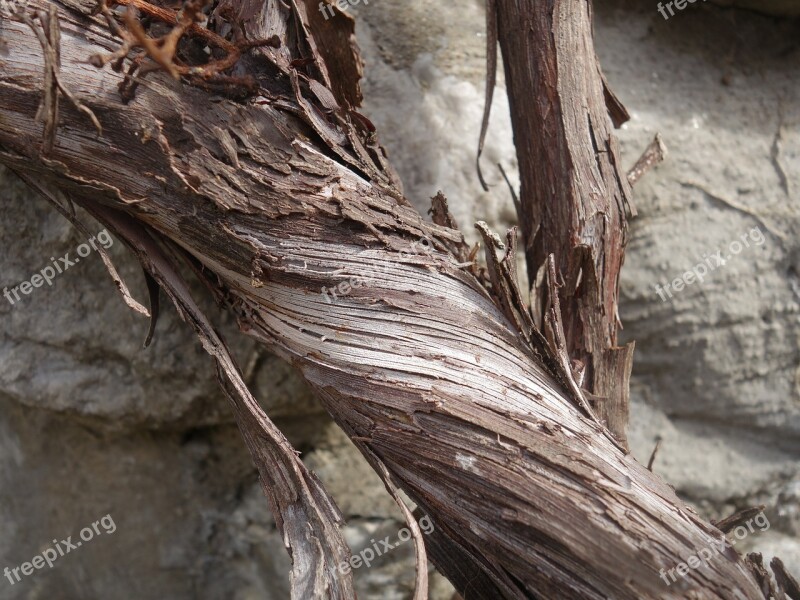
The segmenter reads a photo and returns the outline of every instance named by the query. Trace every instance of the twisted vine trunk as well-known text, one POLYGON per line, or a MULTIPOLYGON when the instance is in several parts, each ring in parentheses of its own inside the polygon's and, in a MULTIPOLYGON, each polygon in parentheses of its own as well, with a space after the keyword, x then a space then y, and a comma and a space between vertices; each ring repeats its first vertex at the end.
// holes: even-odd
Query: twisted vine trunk
MULTIPOLYGON (((44 11, 37 22, 3 21, 1 36, 11 51, 0 55, 0 161, 43 188, 59 188, 126 239, 203 338, 223 370, 236 382, 222 345, 192 305, 169 260, 185 253, 246 331, 297 367, 336 420, 392 489, 399 484, 434 522, 436 532, 424 540, 433 559, 466 598, 734 598, 765 598, 748 565, 730 550, 668 587, 659 574, 705 548, 718 546, 724 536, 685 507, 667 485, 620 450, 600 426, 585 416, 568 390, 501 307, 496 288, 489 292, 464 263, 464 246, 439 202, 435 223, 426 223, 403 197, 367 120, 357 114, 359 62, 353 50, 349 20, 322 22, 314 3, 249 0, 224 0, 216 7, 211 27, 253 40, 280 40, 242 55, 233 75, 253 77, 258 93, 243 100, 220 97, 237 91, 240 79, 205 81, 211 92, 159 73, 150 73, 127 104, 117 93, 123 74, 87 65, 88 56, 112 53, 120 44, 101 17, 89 17, 94 1, 60 0, 58 42, 44 11), (91 110, 103 128, 99 134, 80 104, 91 110), (65 89, 76 97, 75 104, 64 100, 65 89), (36 118, 44 94, 46 111, 36 118), (61 115, 51 122, 54 103, 61 115), (34 36, 35 26, 50 35, 34 36)), ((352 598, 350 580, 336 569, 343 556, 335 515, 302 465, 278 451, 283 442, 241 389, 234 389, 234 407, 294 559, 293 597, 352 598)), ((530 37, 529 23, 558 20, 579 30, 589 28, 584 1, 566 0, 559 15, 551 2, 507 3, 500 8, 501 34, 516 19, 519 33, 530 37)), ((606 150, 562 147, 550 154, 545 144, 525 156, 522 165, 550 159, 594 160, 606 150)), ((609 186, 620 176, 617 164, 604 162, 593 173, 609 186)), ((555 96, 535 100, 579 110, 586 99, 555 96)), ((510 38, 502 42, 507 62, 530 60, 510 38)), ((513 96, 528 85, 508 66, 513 96)), ((583 52, 593 60, 590 33, 582 31, 583 52)), ((533 228, 533 264, 541 258, 539 236, 533 228)), ((578 176, 571 182, 578 197, 588 183, 578 176)), ((47 11, 46 0, 32 0, 30 7, 47 11)), ((553 48, 543 42, 540 52, 551 61, 553 48)), ((571 167, 552 161, 554 174, 571 167)), ((560 194, 552 202, 571 201, 560 194)))

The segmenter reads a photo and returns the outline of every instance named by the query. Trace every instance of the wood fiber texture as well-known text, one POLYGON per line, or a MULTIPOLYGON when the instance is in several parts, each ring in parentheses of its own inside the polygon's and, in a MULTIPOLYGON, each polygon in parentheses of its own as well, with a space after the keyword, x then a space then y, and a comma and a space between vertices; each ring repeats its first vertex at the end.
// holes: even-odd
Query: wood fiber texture
MULTIPOLYGON (((117 90, 124 73, 88 64, 89 56, 113 53, 121 44, 89 0, 62 0, 58 5, 60 57, 55 65, 28 24, 4 18, 0 32, 7 50, 0 54, 0 161, 27 178, 62 191, 125 239, 195 328, 226 375, 234 409, 293 558, 293 598, 353 598, 351 581, 334 570, 344 554, 335 507, 239 383, 224 345, 195 311, 170 260, 184 254, 247 333, 296 366, 332 415, 390 487, 400 486, 434 522, 436 531, 425 539, 429 554, 465 598, 549 599, 764 598, 749 566, 731 549, 667 587, 658 573, 719 542, 724 534, 695 516, 665 483, 623 452, 602 426, 588 418, 567 387, 510 317, 498 288, 485 285, 487 274, 469 265, 461 234, 451 227, 440 196, 433 224, 424 220, 404 197, 369 120, 358 114, 360 65, 347 16, 320 22, 316 3, 244 0, 222 0, 209 25, 234 40, 280 40, 244 51, 226 80, 174 79, 162 71, 147 74, 126 104, 117 90), (47 114, 36 116, 48 83, 60 112, 47 148, 47 114), (86 113, 54 89, 60 85, 68 91, 100 121, 101 134, 86 113), (233 78, 252 77, 257 92, 241 95, 233 78)), ((584 286, 561 287, 566 343, 588 367, 588 395, 616 433, 622 418, 603 412, 601 395, 618 404, 627 398, 628 349, 616 349, 616 295, 629 184, 618 176, 617 153, 604 105, 584 103, 602 87, 591 40, 588 3, 571 0, 560 2, 510 2, 499 7, 498 24, 510 87, 523 176, 528 263, 538 269, 552 253, 565 281, 583 267, 584 286), (547 231, 544 223, 562 223, 569 232, 547 231), (538 138, 521 143, 522 131, 537 131, 538 138), (562 65, 572 55, 589 64, 562 65)), ((47 11, 48 1, 32 0, 28 10, 47 11)), ((417 599, 426 597, 424 576, 418 575, 417 599)))

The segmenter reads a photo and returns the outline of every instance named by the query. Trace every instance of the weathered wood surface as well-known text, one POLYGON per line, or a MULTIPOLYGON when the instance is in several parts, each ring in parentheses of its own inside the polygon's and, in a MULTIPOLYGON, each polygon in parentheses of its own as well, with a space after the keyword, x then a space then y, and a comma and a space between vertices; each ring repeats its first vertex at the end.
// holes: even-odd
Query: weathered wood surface
MULTIPOLYGON (((731 550, 667 587, 658 573, 721 541, 723 534, 687 509, 667 485, 618 449, 600 427, 582 413, 568 392, 549 372, 464 262, 459 232, 423 220, 402 196, 368 122, 354 113, 358 93, 352 88, 357 61, 334 65, 298 63, 324 46, 330 58, 353 52, 350 36, 307 26, 317 6, 276 1, 229 0, 216 7, 250 40, 279 36, 279 47, 265 46, 245 53, 234 73, 254 76, 260 92, 250 98, 227 99, 231 86, 220 83, 212 92, 150 72, 128 104, 121 103, 118 87, 123 75, 87 64, 88 56, 113 52, 119 45, 102 19, 85 16, 95 3, 88 0, 60 1, 60 83, 95 114, 103 129, 99 135, 89 118, 62 97, 52 152, 43 147, 43 126, 35 117, 43 96, 45 65, 41 42, 25 24, 4 19, 0 33, 8 51, 0 52, 0 161, 22 174, 62 189, 142 251, 141 234, 124 233, 132 221, 156 238, 181 248, 199 264, 224 305, 239 317, 242 329, 297 366, 335 419, 380 473, 383 469, 432 517, 436 533, 428 540, 433 558, 467 598, 764 598, 749 568, 731 550), (435 248, 427 252, 419 243, 424 238, 435 248)), ((315 597, 349 598, 349 581, 335 585, 335 541, 311 565, 328 585, 316 586, 315 597)), ((286 535, 295 557, 330 533, 310 521, 306 541, 286 535)), ((264 436, 257 421, 239 421, 252 446, 264 436)), ((276 506, 292 522, 291 503, 276 506)), ((336 521, 324 509, 318 513, 324 525, 336 521)), ((296 485, 273 475, 274 485, 296 485)), ((44 9, 48 2, 33 0, 30 7, 44 9)))
MULTIPOLYGON (((590 3, 522 0, 515 3, 497 2, 497 30, 503 56, 521 178, 520 219, 530 277, 533 284, 552 253, 561 283, 559 295, 568 354, 583 380, 584 390, 595 399, 595 409, 620 440, 624 441, 628 412, 628 382, 632 365, 633 345, 617 347, 619 278, 627 237, 626 213, 631 207, 631 190, 622 166, 617 142, 613 135, 609 111, 617 124, 627 120, 627 113, 607 87, 594 51, 590 3)), ((535 291, 543 306, 552 301, 546 289, 535 291)), ((541 304, 533 309, 543 313, 541 304)))

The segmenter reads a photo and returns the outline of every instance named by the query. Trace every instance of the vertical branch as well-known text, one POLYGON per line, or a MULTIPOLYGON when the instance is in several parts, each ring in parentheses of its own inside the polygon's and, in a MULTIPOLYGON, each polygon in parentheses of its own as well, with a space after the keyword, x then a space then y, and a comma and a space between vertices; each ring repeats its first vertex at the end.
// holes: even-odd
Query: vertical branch
MULTIPOLYGON (((619 275, 627 241, 626 211, 630 208, 631 190, 619 162, 618 144, 612 134, 607 99, 614 97, 608 92, 594 52, 590 2, 583 0, 546 1, 520 0, 514 3, 498 3, 496 16, 507 81, 515 141, 521 172, 521 222, 530 281, 534 283, 552 253, 561 284, 558 290, 567 347, 575 371, 583 373, 583 386, 597 413, 624 444, 628 409, 628 383, 634 346, 617 347, 619 275)), ((548 289, 534 290, 537 297, 547 298, 548 289)), ((619 104, 613 103, 614 114, 624 114, 619 104)))

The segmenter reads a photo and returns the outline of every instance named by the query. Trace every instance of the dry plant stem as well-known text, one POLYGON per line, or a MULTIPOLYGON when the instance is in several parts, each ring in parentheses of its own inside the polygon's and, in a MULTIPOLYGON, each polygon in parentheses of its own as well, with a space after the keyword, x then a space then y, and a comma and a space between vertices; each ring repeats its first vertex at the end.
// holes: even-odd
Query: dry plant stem
MULTIPOLYGON (((467 598, 677 599, 681 598, 760 599, 764 597, 750 568, 731 551, 667 587, 658 574, 722 539, 722 533, 686 509, 671 489, 615 446, 543 366, 519 331, 449 248, 461 248, 461 235, 448 227, 423 221, 399 192, 384 159, 348 114, 345 99, 358 97, 357 90, 329 89, 336 107, 323 111, 318 87, 335 68, 319 56, 314 86, 299 77, 289 85, 290 63, 315 48, 303 16, 317 9, 295 0, 289 9, 281 0, 231 0, 226 2, 249 40, 281 36, 281 47, 257 49, 247 67, 262 86, 262 95, 246 103, 226 101, 157 73, 129 105, 122 104, 115 90, 123 75, 109 70, 87 70, 85 57, 113 49, 117 43, 102 24, 78 13, 82 0, 61 0, 62 55, 60 77, 68 88, 80 91, 104 127, 99 136, 84 114, 66 105, 52 151, 41 153, 42 128, 35 118, 46 71, 38 40, 20 23, 4 23, 3 35, 12 52, 0 56, 0 163, 61 187, 106 224, 113 219, 104 209, 119 210, 155 236, 170 240, 202 264, 227 307, 238 315, 242 329, 297 367, 337 422, 357 444, 378 473, 397 482, 433 520, 436 531, 425 539, 436 562, 467 598), (436 249, 428 253, 407 252, 424 235, 436 249)), ((330 568, 337 555, 331 548, 317 555, 312 598, 339 598, 346 595, 330 568)), ((311 519, 304 532, 288 539, 295 562, 331 537, 327 519, 311 519)), ((258 466, 276 497, 288 493, 281 471, 264 456, 258 466)), ((340 41, 339 53, 353 52, 350 38, 340 41)), ((245 431, 269 431, 268 424, 259 421, 245 431)), ((324 493, 315 487, 311 497, 324 507, 324 493)), ((250 448, 262 438, 246 433, 250 448)), ((293 582, 295 598, 307 592, 293 582)), ((506 55, 524 63, 528 54, 506 55)), ((146 263, 155 248, 139 254, 146 263)), ((172 291, 179 308, 187 301, 172 291)), ((46 0, 31 0, 38 9, 46 0)))
MULTIPOLYGON (((145 15, 152 17, 164 23, 175 27, 170 35, 174 36, 172 50, 177 42, 177 38, 185 32, 192 34, 211 44, 223 49, 230 54, 238 56, 238 48, 232 43, 206 28, 185 19, 179 22, 177 11, 167 9, 142 0, 112 0, 113 4, 134 8, 140 11, 145 15)), ((130 23, 134 19, 126 12, 126 22, 130 23)))
MULTIPOLYGON (((624 444, 628 410, 628 381, 632 363, 633 345, 617 348, 619 274, 627 237, 626 211, 630 203, 630 189, 626 175, 621 170, 617 142, 613 136, 607 101, 611 101, 618 118, 625 112, 607 89, 592 46, 591 3, 583 1, 520 0, 512 3, 496 3, 496 21, 508 88, 521 180, 521 223, 530 282, 536 282, 540 269, 545 269, 548 256, 552 254, 559 273, 561 315, 569 357, 585 370, 583 389, 594 399, 597 414, 624 444)), ((547 297, 547 289, 535 290, 535 296, 547 297)))
POLYGON ((654 463, 657 456, 662 442, 661 438, 659 438, 656 443, 652 451, 649 459, 647 465, 647 469, 652 472, 654 463))

